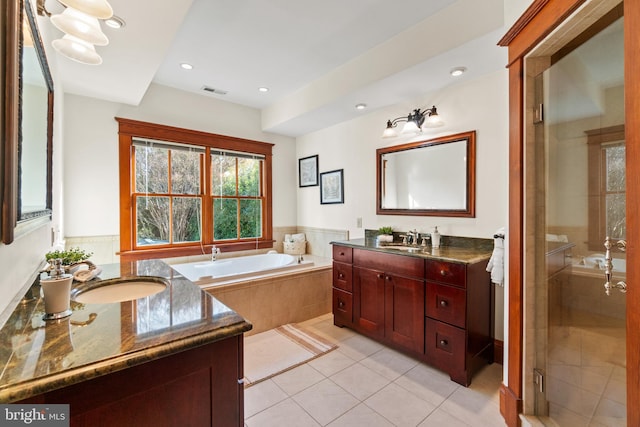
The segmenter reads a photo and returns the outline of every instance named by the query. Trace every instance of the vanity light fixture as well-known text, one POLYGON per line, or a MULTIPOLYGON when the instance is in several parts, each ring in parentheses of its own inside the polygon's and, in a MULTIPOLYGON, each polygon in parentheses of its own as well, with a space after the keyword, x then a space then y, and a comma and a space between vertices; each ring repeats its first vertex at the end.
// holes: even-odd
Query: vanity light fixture
POLYGON ((113 9, 107 0, 57 0, 66 8, 62 13, 53 15, 45 8, 45 0, 37 0, 37 10, 39 15, 50 17, 53 25, 65 33, 63 37, 52 42, 53 46, 57 52, 77 62, 92 65, 102 64, 102 59, 95 49, 94 45, 104 46, 108 44, 108 39, 101 29, 99 20, 109 20, 108 25, 113 28, 121 28, 125 22, 120 18, 113 16, 113 9))
POLYGON ((398 136, 396 129, 398 123, 405 122, 400 134, 404 135, 411 134, 416 134, 421 132, 423 128, 431 128, 443 126, 444 123, 439 115, 435 106, 425 110, 419 109, 415 109, 406 116, 399 117, 392 120, 388 120, 386 128, 383 133, 382 138, 390 138, 398 136))

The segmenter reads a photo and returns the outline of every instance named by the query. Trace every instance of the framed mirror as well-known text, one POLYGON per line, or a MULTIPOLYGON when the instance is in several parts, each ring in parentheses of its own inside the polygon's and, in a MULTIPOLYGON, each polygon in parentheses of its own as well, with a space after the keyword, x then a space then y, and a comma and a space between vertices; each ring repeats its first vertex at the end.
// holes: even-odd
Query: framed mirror
POLYGON ((468 217, 475 217, 475 130, 462 133, 390 147, 377 149, 377 214, 397 215, 468 217))
POLYGON ((50 218, 52 205, 52 144, 53 122, 53 83, 33 10, 28 0, 3 2, 3 14, 7 22, 3 23, 4 63, 6 78, 3 90, 5 114, 3 126, 4 144, 3 151, 4 157, 2 227, 3 243, 11 243, 20 229, 28 229, 29 224, 37 224, 50 218))

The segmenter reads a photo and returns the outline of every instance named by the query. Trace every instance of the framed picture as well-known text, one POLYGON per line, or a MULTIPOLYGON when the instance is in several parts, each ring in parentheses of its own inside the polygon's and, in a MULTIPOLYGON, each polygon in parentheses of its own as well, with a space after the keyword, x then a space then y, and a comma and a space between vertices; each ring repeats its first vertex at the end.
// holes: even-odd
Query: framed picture
POLYGON ((318 186, 318 155, 313 155, 315 156, 311 156, 299 159, 299 187, 318 186))
POLYGON ((320 173, 320 192, 321 204, 333 204, 344 203, 343 169, 320 173))

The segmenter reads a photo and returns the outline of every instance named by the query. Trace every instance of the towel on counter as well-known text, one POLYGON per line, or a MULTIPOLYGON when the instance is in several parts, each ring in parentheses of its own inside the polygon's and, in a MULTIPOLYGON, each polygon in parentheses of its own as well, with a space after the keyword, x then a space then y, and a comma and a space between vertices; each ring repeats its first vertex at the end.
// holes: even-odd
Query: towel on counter
POLYGON ((505 231, 504 227, 496 231, 494 238, 494 248, 486 269, 486 271, 491 272, 491 281, 500 286, 504 286, 504 239, 505 231))

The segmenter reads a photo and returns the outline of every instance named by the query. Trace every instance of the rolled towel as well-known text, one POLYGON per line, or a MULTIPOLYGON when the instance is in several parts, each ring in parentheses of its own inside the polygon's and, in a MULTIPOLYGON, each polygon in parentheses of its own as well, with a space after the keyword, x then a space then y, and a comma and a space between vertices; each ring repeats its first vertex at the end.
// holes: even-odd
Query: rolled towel
POLYGON ((73 273, 74 279, 75 280, 81 282, 86 282, 93 279, 98 276, 101 272, 103 270, 99 267, 94 268, 96 269, 82 269, 77 271, 73 273))

